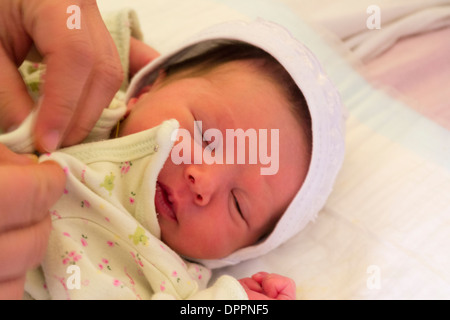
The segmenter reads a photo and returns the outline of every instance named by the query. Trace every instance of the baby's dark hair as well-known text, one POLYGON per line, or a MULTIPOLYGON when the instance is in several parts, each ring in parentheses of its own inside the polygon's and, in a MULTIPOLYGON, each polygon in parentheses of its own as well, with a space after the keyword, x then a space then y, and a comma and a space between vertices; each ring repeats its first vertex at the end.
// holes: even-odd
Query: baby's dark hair
POLYGON ((223 40, 204 52, 200 54, 169 66, 165 70, 167 79, 177 74, 189 71, 189 75, 202 75, 215 68, 229 62, 238 61, 248 61, 254 63, 256 67, 272 81, 282 89, 287 100, 291 105, 291 110, 301 127, 304 129, 306 136, 311 143, 309 151, 311 154, 312 143, 311 118, 306 101, 303 94, 286 69, 271 55, 265 51, 259 48, 244 42, 229 40, 223 40))

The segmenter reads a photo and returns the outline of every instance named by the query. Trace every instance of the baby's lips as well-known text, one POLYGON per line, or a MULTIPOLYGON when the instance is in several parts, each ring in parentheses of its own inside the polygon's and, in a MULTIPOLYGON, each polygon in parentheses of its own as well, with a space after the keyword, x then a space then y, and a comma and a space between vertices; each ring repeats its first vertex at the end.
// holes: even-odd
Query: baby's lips
POLYGON ((155 195, 155 207, 158 214, 158 215, 162 215, 174 220, 177 221, 177 217, 174 209, 174 205, 169 199, 169 194, 163 185, 158 182, 157 182, 156 186, 155 195))

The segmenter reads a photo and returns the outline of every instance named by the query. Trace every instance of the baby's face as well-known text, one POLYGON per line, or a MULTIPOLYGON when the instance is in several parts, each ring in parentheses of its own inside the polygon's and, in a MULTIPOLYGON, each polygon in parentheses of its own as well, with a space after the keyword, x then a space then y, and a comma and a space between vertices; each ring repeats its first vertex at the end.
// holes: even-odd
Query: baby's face
MULTIPOLYGON (((179 141, 175 143, 191 143, 190 163, 175 164, 170 155, 159 175, 155 199, 155 203, 163 241, 180 254, 191 258, 206 259, 221 258, 240 248, 254 244, 261 237, 272 229, 304 181, 309 163, 309 157, 306 151, 308 142, 289 108, 288 103, 277 86, 265 78, 257 68, 245 62, 232 62, 223 65, 202 76, 177 77, 166 80, 161 76, 149 91, 130 102, 132 110, 122 125, 120 135, 128 135, 159 125, 162 121, 175 118, 180 124, 180 129, 190 133, 189 141, 179 141), (208 147, 208 142, 194 141, 194 137, 200 135, 193 121, 202 121, 203 132, 209 129, 219 129, 225 141, 227 129, 266 130, 268 154, 277 154, 278 169, 275 175, 261 175, 261 168, 267 167, 258 156, 256 164, 249 162, 250 146, 247 139, 245 164, 237 164, 236 155, 245 150, 238 150, 235 143, 235 160, 233 165, 223 157, 223 164, 194 163, 195 144, 203 150, 208 147), (278 130, 279 135, 275 144, 270 142, 271 130, 278 130), (279 154, 270 148, 275 145, 279 154)), ((223 146, 225 151, 230 146, 223 146)))

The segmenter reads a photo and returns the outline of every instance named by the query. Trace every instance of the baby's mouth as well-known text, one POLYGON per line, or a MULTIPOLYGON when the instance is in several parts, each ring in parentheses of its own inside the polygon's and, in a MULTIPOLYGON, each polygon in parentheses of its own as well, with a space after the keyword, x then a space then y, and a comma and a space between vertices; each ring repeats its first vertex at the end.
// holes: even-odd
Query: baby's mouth
POLYGON ((169 199, 170 197, 170 192, 168 188, 164 185, 161 183, 157 181, 156 185, 155 196, 155 206, 157 214, 171 219, 172 220, 177 221, 176 213, 175 212, 174 207, 174 203, 169 199))

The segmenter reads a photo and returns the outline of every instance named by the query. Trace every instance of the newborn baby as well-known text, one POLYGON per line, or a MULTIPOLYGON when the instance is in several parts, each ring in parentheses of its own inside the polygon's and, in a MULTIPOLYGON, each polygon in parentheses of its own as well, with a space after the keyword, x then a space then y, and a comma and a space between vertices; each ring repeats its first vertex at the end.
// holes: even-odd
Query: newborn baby
POLYGON ((338 96, 309 51, 275 24, 259 21, 251 23, 229 23, 210 29, 174 51, 159 58, 138 73, 128 89, 125 98, 120 94, 103 115, 86 143, 41 156, 40 161, 56 160, 67 173, 66 192, 52 210, 53 228, 46 257, 40 268, 28 275, 27 292, 33 298, 79 298, 200 299, 295 298, 295 283, 286 277, 261 272, 240 281, 224 275, 209 286, 210 269, 239 262, 268 252, 302 229, 317 213, 330 191, 343 157, 342 118, 338 96))

